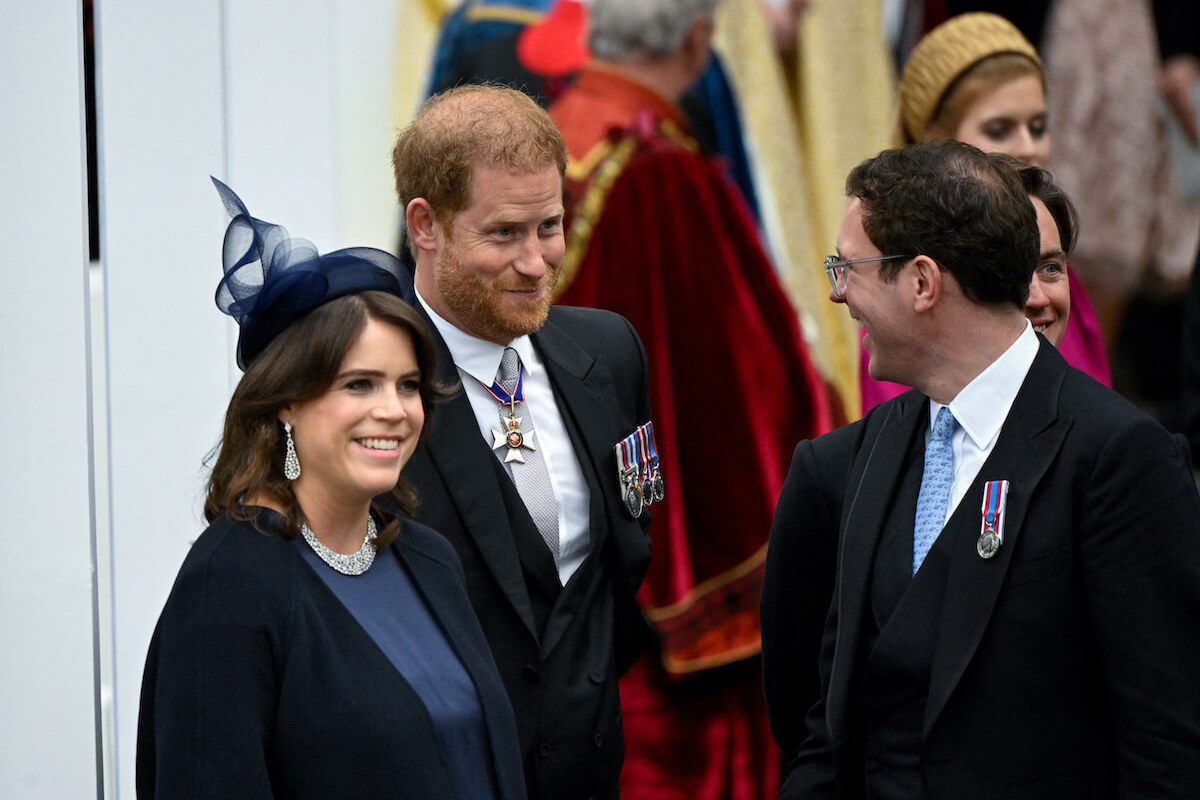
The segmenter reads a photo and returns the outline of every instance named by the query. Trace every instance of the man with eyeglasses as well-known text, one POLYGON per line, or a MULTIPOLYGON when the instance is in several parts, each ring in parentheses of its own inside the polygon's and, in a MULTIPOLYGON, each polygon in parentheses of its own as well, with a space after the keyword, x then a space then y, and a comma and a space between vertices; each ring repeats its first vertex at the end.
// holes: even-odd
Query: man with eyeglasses
POLYGON ((1013 164, 954 141, 886 151, 853 169, 846 184, 851 201, 838 236, 838 255, 826 260, 831 294, 865 328, 870 375, 916 388, 873 409, 862 421, 798 447, 773 526, 762 604, 764 671, 774 734, 791 759, 781 798, 1069 798, 1200 797, 1200 688, 1193 676, 1200 649, 1200 502, 1181 443, 1115 393, 1067 365, 1022 313, 1040 250, 1036 215, 1013 164), (806 716, 788 676, 807 674, 794 628, 813 568, 802 556, 805 539, 838 525, 837 576, 820 656, 821 696, 806 716))

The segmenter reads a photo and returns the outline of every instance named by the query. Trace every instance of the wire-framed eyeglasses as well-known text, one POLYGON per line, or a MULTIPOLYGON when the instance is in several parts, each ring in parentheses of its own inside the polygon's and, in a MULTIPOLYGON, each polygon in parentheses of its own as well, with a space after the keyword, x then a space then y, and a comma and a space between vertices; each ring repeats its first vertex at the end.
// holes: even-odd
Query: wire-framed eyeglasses
POLYGON ((915 257, 906 255, 891 255, 844 260, 835 255, 828 255, 824 261, 824 267, 834 293, 839 297, 844 297, 846 289, 846 271, 848 267, 857 264, 871 262, 879 262, 897 260, 907 260, 915 257))

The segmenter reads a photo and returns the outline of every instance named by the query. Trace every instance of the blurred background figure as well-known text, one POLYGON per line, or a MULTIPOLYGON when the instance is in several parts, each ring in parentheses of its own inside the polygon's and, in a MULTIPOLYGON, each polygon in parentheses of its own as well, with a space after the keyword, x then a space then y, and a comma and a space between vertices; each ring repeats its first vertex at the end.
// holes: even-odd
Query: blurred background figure
POLYGON ((557 302, 616 310, 631 321, 646 342, 658 451, 667 485, 665 501, 653 504, 653 558, 639 597, 659 636, 657 657, 641 661, 621 684, 627 746, 621 789, 625 798, 773 798, 778 788, 780 758, 770 741, 761 687, 757 606, 770 521, 795 440, 828 431, 832 423, 826 390, 807 353, 793 309, 762 246, 757 228, 744 200, 690 134, 679 100, 709 64, 716 0, 592 0, 588 45, 593 58, 549 109, 567 143, 567 252, 557 302))
POLYGON ((581 18, 585 11, 583 4, 574 0, 462 0, 443 20, 432 65, 432 70, 426 94, 431 95, 459 85, 486 82, 495 82, 524 91, 544 106, 559 92, 585 58, 581 18), (553 30, 565 33, 551 41, 523 36, 527 27, 543 22, 551 12, 554 16, 553 30))
MULTIPOLYGON (((1023 162, 1045 167, 1050 155, 1050 124, 1046 107, 1045 74, 1041 60, 1028 40, 1007 20, 991 13, 970 13, 951 18, 921 39, 906 64, 899 85, 899 116, 897 136, 904 143, 954 138, 992 152, 1004 152, 1023 162)), ((1107 384, 1111 382, 1102 336, 1083 285, 1076 278, 1069 288, 1073 313, 1063 320, 1066 328, 1058 344, 1067 361, 1107 384)), ((906 387, 875 381, 866 373, 866 359, 859 362, 864 410, 901 393, 906 387)), ((1074 276, 1068 264, 1068 282, 1074 276)))
MULTIPOLYGON (((1197 104, 1200 93, 1200 6, 1191 0, 1156 0, 1154 7, 1160 50, 1163 61, 1162 89, 1168 104, 1191 147, 1194 158, 1200 155, 1200 109, 1197 104)), ((1200 270, 1194 266, 1184 302, 1181 328, 1180 387, 1178 394, 1178 417, 1181 429, 1190 441, 1194 470, 1200 463, 1200 270)))
MULTIPOLYGON (((565 91, 589 57, 586 39, 589 0, 464 0, 444 19, 433 58, 429 95, 461 84, 498 83, 524 91, 545 107, 565 91)), ((695 137, 707 151, 722 155, 722 164, 753 211, 757 206, 751 170, 743 139, 738 108, 721 60, 713 57, 679 100, 695 137)))
POLYGON ((471 609, 461 565, 448 541, 421 524, 385 513, 372 499, 379 494, 407 514, 417 499, 399 471, 422 443, 437 395, 432 338, 417 313, 400 298, 403 270, 393 255, 367 247, 319 255, 309 242, 291 239, 283 228, 252 218, 237 196, 217 183, 232 220, 226 233, 218 306, 239 322, 238 363, 246 372, 233 393, 204 508, 210 524, 187 555, 152 638, 144 674, 137 746, 137 794, 144 798, 243 797, 270 798, 472 797, 517 800, 525 796, 514 716, 482 631, 471 609))
POLYGON ((1047 14, 1044 45, 1050 90, 1049 109, 1058 145, 1049 165, 1057 179, 1079 204, 1081 235, 1073 260, 1093 299, 1110 354, 1115 358, 1127 311, 1139 290, 1154 286, 1178 296, 1193 265, 1200 236, 1200 207, 1186 205, 1179 196, 1166 139, 1164 106, 1159 93, 1162 69, 1150 3, 1118 0, 1054 0, 1047 14))
POLYGON ((878 1, 793 3, 786 0, 720 0, 713 46, 725 62, 742 115, 744 135, 750 152, 763 232, 770 254, 800 317, 812 358, 823 377, 833 388, 848 420, 859 417, 858 360, 858 327, 826 299, 828 284, 822 271, 814 268, 831 249, 846 206, 843 178, 856 163, 887 146, 894 123, 895 72, 884 36, 884 4, 878 1), (786 44, 790 34, 797 44, 792 52, 775 48, 786 44))

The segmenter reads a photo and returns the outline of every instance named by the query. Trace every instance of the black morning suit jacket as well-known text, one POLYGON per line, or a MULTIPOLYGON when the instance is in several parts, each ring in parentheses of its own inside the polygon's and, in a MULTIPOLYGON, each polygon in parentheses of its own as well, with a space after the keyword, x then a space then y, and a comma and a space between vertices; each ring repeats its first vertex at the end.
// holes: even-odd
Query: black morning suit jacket
POLYGON ((874 588, 891 507, 913 508, 919 478, 912 480, 914 446, 928 425, 928 398, 914 391, 881 405, 824 451, 825 460, 851 459, 841 499, 821 489, 830 478, 803 468, 815 460, 797 457, 779 505, 793 512, 773 528, 762 611, 768 699, 777 737, 784 743, 798 741, 799 714, 781 715, 796 698, 780 685, 789 668, 804 674, 807 664, 789 662, 806 652, 787 643, 777 620, 796 595, 778 580, 801 567, 792 561, 813 547, 786 542, 789 537, 819 535, 789 496, 822 497, 840 513, 838 572, 820 660, 822 695, 808 716, 807 737, 792 756, 781 799, 888 796, 885 769, 870 748, 881 732, 866 728, 865 674, 886 692, 890 675, 877 672, 889 660, 879 645, 924 664, 927 674, 915 727, 919 739, 918 796, 937 798, 1063 798, 1200 797, 1200 685, 1194 677, 1200 658, 1200 503, 1183 450, 1162 428, 1114 393, 1071 368, 1044 339, 992 452, 943 531, 905 595, 879 631, 874 588), (1003 546, 993 559, 980 558, 976 550, 983 482, 1010 480, 1003 546), (897 642, 889 627, 916 634, 897 642), (915 496, 900 497, 901 484, 915 496))
MULTIPOLYGON (((590 492, 590 555, 564 588, 559 583, 553 561, 512 482, 481 434, 468 398, 462 390, 436 407, 429 443, 408 463, 403 475, 416 486, 420 500, 415 516, 447 537, 457 550, 467 575, 468 590, 514 708, 530 798, 615 798, 625 751, 617 681, 651 641, 652 632, 635 599, 649 560, 648 514, 633 520, 622 503, 613 446, 650 419, 645 351, 631 325, 619 315, 597 310, 554 306, 545 325, 531 337, 545 367, 590 492)), ((439 380, 451 386, 460 380, 446 345, 430 322, 437 350, 439 380)))

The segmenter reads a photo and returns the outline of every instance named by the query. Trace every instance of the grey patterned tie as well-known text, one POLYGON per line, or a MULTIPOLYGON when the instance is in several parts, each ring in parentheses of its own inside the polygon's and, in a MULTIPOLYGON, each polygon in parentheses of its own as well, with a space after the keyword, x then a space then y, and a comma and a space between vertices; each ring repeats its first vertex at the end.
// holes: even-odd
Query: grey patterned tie
MULTIPOLYGON (((520 438, 497 437, 494 447, 509 470, 521 498, 552 555, 557 568, 560 557, 560 551, 557 504, 545 461, 541 451, 541 442, 536 439, 529 408, 525 402, 519 401, 512 405, 502 404, 499 409, 502 432, 510 432, 510 418, 518 418, 520 438), (518 447, 513 447, 513 442, 519 442, 518 447)), ((520 373, 520 359, 515 349, 509 347, 504 350, 496 381, 510 397, 516 391, 520 373)))

